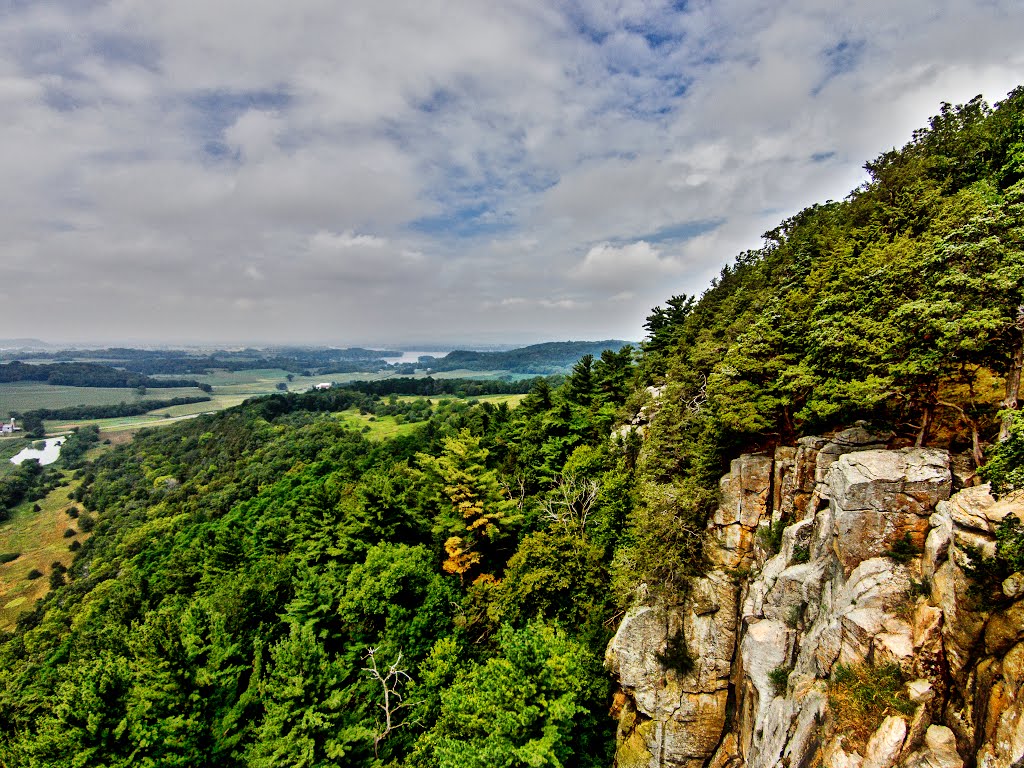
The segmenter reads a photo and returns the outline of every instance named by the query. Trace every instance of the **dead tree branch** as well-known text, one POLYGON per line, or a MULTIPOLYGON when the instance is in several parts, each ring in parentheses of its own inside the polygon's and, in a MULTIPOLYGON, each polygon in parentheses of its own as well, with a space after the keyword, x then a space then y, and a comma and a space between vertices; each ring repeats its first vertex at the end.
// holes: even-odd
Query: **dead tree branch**
POLYGON ((383 713, 383 723, 378 719, 378 733, 375 734, 374 743, 375 756, 378 755, 379 745, 392 731, 410 724, 407 720, 398 721, 400 711, 412 706, 414 702, 405 701, 399 690, 402 685, 411 681, 410 675, 400 667, 402 656, 400 651, 395 661, 383 669, 378 666, 377 648, 369 647, 365 658, 370 665, 362 670, 381 685, 382 701, 377 705, 383 713))

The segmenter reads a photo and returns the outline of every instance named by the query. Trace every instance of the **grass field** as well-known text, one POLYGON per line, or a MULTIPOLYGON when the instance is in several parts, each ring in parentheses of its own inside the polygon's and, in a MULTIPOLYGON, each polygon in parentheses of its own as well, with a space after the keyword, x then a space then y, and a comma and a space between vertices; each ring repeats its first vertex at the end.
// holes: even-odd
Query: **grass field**
POLYGON ((362 430, 371 439, 380 440, 410 433, 423 422, 411 423, 398 423, 395 418, 390 416, 376 417, 371 414, 362 415, 357 409, 351 409, 337 414, 338 418, 351 427, 362 430))
POLYGON ((55 386, 38 382, 13 382, 0 384, 0 420, 9 419, 11 411, 27 411, 40 408, 59 408, 83 405, 116 405, 122 402, 133 403, 143 400, 166 399, 177 397, 194 397, 202 394, 197 388, 187 388, 149 389, 145 395, 140 395, 137 390, 130 388, 108 388, 55 386))
POLYGON ((18 616, 32 608, 36 600, 45 595, 49 588, 49 577, 54 561, 69 566, 74 556, 69 547, 74 540, 84 542, 89 535, 78 531, 75 537, 65 538, 64 534, 67 529, 77 530, 75 522, 64 512, 74 504, 68 496, 78 483, 56 489, 38 503, 43 511, 32 512, 33 502, 21 504, 14 511, 10 520, 0 524, 0 553, 20 553, 19 557, 11 562, 0 564, 0 629, 7 630, 13 628, 18 616), (26 575, 34 569, 40 571, 44 576, 29 580, 26 575))

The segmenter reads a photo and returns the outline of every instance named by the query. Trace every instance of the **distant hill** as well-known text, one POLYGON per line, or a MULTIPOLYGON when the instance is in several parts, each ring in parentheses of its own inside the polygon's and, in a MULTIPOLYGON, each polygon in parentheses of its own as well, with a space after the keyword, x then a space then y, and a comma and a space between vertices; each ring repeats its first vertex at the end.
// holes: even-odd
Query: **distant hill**
POLYGON ((6 339, 0 338, 0 349, 19 350, 29 350, 52 349, 53 345, 38 339, 32 338, 16 338, 6 339))
POLYGON ((540 374, 565 373, 587 353, 598 358, 605 349, 616 351, 633 342, 621 340, 604 340, 600 341, 578 341, 548 342, 500 352, 488 352, 456 350, 441 358, 421 357, 422 365, 435 372, 466 369, 478 371, 503 370, 515 373, 540 374))

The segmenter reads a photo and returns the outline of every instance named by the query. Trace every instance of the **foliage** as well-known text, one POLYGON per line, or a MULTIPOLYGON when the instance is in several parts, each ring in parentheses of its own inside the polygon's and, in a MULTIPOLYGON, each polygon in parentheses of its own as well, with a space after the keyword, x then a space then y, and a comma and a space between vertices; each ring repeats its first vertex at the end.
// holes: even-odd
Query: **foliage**
POLYGON ((172 388, 198 386, 194 380, 164 378, 157 379, 98 363, 48 363, 26 364, 19 361, 15 361, 5 364, 0 364, 0 382, 39 381, 54 385, 93 387, 135 388, 142 386, 153 388, 172 388))
POLYGON ((781 547, 783 532, 785 528, 785 521, 780 519, 767 525, 759 527, 756 535, 758 542, 768 555, 772 555, 777 554, 781 547))
POLYGON ((902 671, 897 664, 865 665, 853 665, 837 664, 833 669, 828 688, 829 706, 837 731, 849 737, 848 745, 856 749, 862 749, 867 740, 886 716, 890 714, 911 715, 915 708, 906 696, 902 671))
POLYGON ((914 543, 909 532, 906 532, 902 538, 898 539, 886 550, 885 555, 896 562, 904 565, 913 559, 920 556, 921 552, 921 547, 914 543))
POLYGON ((14 415, 27 421, 44 420, 98 419, 141 415, 153 410, 175 406, 207 402, 212 399, 207 396, 195 396, 193 397, 179 397, 156 400, 145 400, 132 403, 122 403, 114 405, 83 405, 59 408, 51 408, 35 409, 14 415))
POLYGON ((809 562, 810 558, 810 548, 809 544, 802 544, 798 543, 794 545, 792 556, 790 560, 790 564, 803 564, 809 562))
POLYGON ((534 622, 519 630, 503 629, 498 638, 498 654, 458 675, 452 685, 442 693, 441 713, 435 726, 426 734, 414 757, 412 765, 434 765, 440 768, 499 768, 540 765, 604 766, 612 759, 597 702, 604 703, 608 685, 596 671, 601 667, 598 655, 568 637, 563 631, 534 622))
POLYGON ((1020 489, 1024 489, 1024 419, 1018 417, 1012 419, 1007 439, 994 445, 989 452, 987 462, 981 469, 982 478, 991 483, 992 492, 997 498, 1020 489))
POLYGON ((785 665, 781 665, 772 669, 768 675, 770 683, 771 682, 775 696, 784 696, 787 690, 789 677, 792 671, 791 667, 785 665))
POLYGON ((989 609, 1006 602, 1002 589, 1002 582, 1014 573, 1024 571, 1024 526, 1016 516, 1012 514, 1002 520, 996 530, 996 548, 993 556, 987 558, 978 546, 964 545, 963 549, 967 557, 964 566, 964 572, 972 581, 970 593, 978 599, 980 608, 989 609))
POLYGON ((695 665, 695 660, 687 645, 685 636, 681 630, 667 638, 665 649, 655 653, 656 659, 660 665, 666 669, 675 671, 680 676, 685 675, 692 671, 695 665))

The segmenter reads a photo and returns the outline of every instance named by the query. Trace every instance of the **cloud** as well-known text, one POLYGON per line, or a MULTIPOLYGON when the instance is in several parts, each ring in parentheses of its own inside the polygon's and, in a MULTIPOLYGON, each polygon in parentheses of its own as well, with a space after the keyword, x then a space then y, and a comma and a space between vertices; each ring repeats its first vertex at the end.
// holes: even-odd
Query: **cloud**
POLYGON ((356 248, 380 249, 387 245, 386 239, 371 235, 355 234, 350 230, 337 234, 324 231, 317 232, 311 239, 311 249, 322 251, 341 251, 356 248))
POLYGON ((439 338, 637 337, 649 308, 675 293, 699 293, 736 252, 759 245, 760 234, 812 202, 841 198, 863 179, 863 161, 905 141, 944 101, 963 102, 980 92, 993 101, 1018 84, 1024 67, 1024 9, 1011 0, 832 4, 811 0, 693 0, 591 0, 558 4, 529 0, 492 4, 455 0, 446 4, 252 0, 152 2, 41 0, 10 5, 0 20, 0 222, 5 237, 0 282, 17 287, 0 306, 0 320, 11 335, 37 335, 57 340, 180 339, 352 342, 439 338), (46 312, 38 312, 37 296, 50 298, 46 312))
POLYGON ((587 253, 582 261, 573 271, 573 276, 581 281, 603 288, 614 289, 617 295, 637 286, 647 286, 654 282, 662 281, 678 276, 683 268, 681 263, 645 241, 641 240, 627 245, 616 246, 606 243, 593 246, 587 253))

